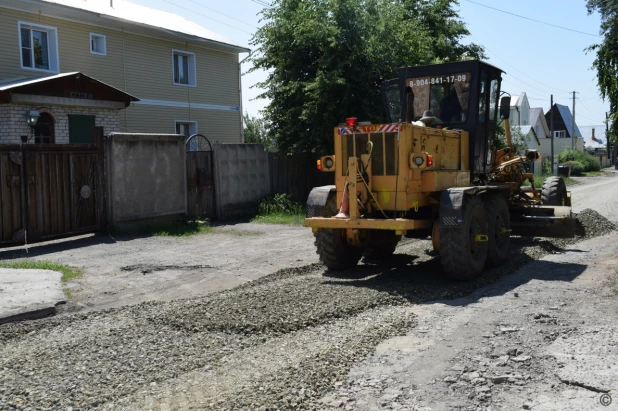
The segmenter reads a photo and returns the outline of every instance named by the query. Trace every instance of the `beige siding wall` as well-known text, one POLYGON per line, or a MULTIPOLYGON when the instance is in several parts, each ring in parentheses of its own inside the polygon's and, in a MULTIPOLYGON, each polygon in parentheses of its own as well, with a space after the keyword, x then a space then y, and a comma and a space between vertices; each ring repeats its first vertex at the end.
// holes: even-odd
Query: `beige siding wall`
POLYGON ((240 134, 240 112, 234 111, 223 111, 169 107, 149 106, 140 105, 126 108, 126 121, 121 111, 121 129, 131 133, 140 130, 147 133, 175 133, 175 120, 196 121, 198 132, 204 135, 213 143, 238 143, 240 134))
MULTIPOLYGON (((554 138, 554 155, 557 156, 564 151, 567 147, 570 148, 571 146, 571 138, 554 138)), ((545 158, 551 157, 551 138, 540 138, 541 145, 538 148, 539 153, 545 158)), ((575 141, 575 150, 583 151, 584 147, 584 142, 583 138, 577 138, 575 141)))
MULTIPOLYGON (((46 73, 20 68, 18 21, 26 22, 56 27, 58 31, 58 40, 60 72, 79 71, 127 92, 143 100, 152 100, 240 107, 238 60, 239 55, 195 47, 188 47, 183 43, 177 43, 33 14, 0 7, 0 80, 41 76, 46 73), (172 49, 195 52, 196 68, 196 87, 173 85, 172 49), (106 35, 107 56, 90 54, 89 37, 90 32, 106 35)), ((129 131, 166 133, 173 130, 174 119, 188 119, 189 109, 143 105, 128 108, 126 115, 121 112, 121 126, 129 131)), ((191 109, 191 118, 200 122, 198 130, 202 131, 202 123, 208 122, 221 136, 222 142, 240 142, 241 136, 240 129, 241 119, 240 112, 208 109, 191 109)))

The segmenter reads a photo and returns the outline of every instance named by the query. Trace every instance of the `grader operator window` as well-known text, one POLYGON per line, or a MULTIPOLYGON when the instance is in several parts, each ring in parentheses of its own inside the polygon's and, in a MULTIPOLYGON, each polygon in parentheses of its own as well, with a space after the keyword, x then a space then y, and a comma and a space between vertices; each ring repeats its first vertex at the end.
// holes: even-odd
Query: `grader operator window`
POLYGON ((468 113, 469 93, 472 78, 469 72, 412 78, 406 79, 406 86, 410 86, 414 94, 414 120, 421 118, 425 110, 431 110, 439 120, 433 124, 450 123, 461 123, 466 121, 468 113))

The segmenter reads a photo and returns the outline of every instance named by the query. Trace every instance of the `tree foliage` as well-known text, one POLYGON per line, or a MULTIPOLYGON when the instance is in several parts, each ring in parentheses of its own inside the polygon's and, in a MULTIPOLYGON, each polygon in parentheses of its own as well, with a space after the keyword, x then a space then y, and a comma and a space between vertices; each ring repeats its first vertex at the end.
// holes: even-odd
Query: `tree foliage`
POLYGON ((258 143, 263 145, 266 151, 270 151, 273 147, 273 142, 269 130, 268 124, 264 118, 251 116, 247 113, 243 114, 244 130, 243 128, 244 136, 244 143, 258 143))
MULTIPOLYGON (((513 124, 510 124, 512 148, 514 155, 524 156, 527 148, 528 150, 530 141, 532 137, 530 135, 526 135, 521 131, 521 127, 513 124)), ((496 134, 496 140, 493 142, 497 150, 502 149, 506 147, 506 135, 504 123, 500 122, 497 127, 496 134)))
POLYGON ((602 43, 590 46, 588 50, 596 52, 596 58, 593 63, 593 67, 597 70, 597 74, 598 86, 602 97, 610 102, 610 135, 612 140, 616 141, 616 136, 618 136, 618 31, 618 0, 588 0, 587 3, 588 14, 599 12, 601 19, 601 24, 600 31, 603 37, 602 43))
POLYGON ((333 127, 352 116, 377 123, 384 120, 380 91, 381 82, 395 77, 397 68, 401 67, 484 57, 482 47, 474 44, 464 45, 461 40, 469 33, 455 10, 456 0, 274 0, 272 8, 263 10, 263 24, 253 37, 251 44, 258 47, 252 58, 254 69, 268 70, 267 80, 257 85, 266 90, 260 97, 271 100, 265 112, 278 148, 283 152, 333 152, 333 127))

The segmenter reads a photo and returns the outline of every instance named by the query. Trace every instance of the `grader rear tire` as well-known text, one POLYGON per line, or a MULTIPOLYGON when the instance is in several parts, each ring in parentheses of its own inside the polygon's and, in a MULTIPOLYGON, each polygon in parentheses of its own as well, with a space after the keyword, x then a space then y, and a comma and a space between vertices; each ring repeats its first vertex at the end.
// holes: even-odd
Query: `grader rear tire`
POLYGON ((567 192, 566 185, 562 177, 553 176, 546 179, 542 187, 541 196, 542 205, 559 206, 563 206, 567 204, 567 192))
POLYGON ((454 280, 472 280, 479 277, 486 263, 488 248, 488 241, 483 237, 488 235, 488 225, 486 213, 480 198, 473 196, 469 196, 464 200, 463 209, 463 222, 460 227, 452 228, 440 224, 440 260, 447 277, 454 280))
MULTIPOLYGON (((344 270, 353 267, 357 265, 363 253, 362 248, 352 246, 348 244, 342 229, 324 229, 314 234, 315 240, 315 244, 320 261, 330 270, 344 270)), ((325 208, 325 213, 324 217, 331 217, 337 214, 338 210, 336 202, 336 195, 331 195, 328 199, 325 208)))
POLYGON ((489 195, 485 202, 485 207, 488 219, 488 243, 487 266, 498 266, 502 264, 509 258, 510 238, 510 218, 507 201, 502 195, 489 195))
POLYGON ((369 244, 365 249, 363 256, 365 259, 372 260, 381 260, 390 257, 395 251, 396 247, 402 236, 400 235, 395 235, 394 231, 376 230, 372 230, 369 235, 369 244))

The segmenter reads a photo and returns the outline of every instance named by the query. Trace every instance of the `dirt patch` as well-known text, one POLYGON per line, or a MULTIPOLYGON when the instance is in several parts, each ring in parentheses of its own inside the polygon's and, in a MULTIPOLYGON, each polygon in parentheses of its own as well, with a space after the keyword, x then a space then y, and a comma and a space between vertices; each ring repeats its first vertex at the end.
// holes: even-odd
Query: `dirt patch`
POLYGON ((101 235, 70 239, 31 246, 10 249, 0 252, 0 259, 14 259, 27 258, 37 260, 46 260, 84 268, 84 276, 78 280, 68 283, 68 289, 73 297, 61 311, 65 313, 111 308, 152 300, 167 301, 172 299, 197 297, 235 287, 281 269, 308 265, 317 262, 311 230, 303 227, 246 223, 216 226, 212 233, 187 237, 145 237, 122 235, 107 236, 101 235), (149 274, 136 276, 136 273, 149 274))
POLYGON ((157 265, 139 264, 137 265, 125 266, 120 268, 121 271, 127 272, 131 272, 138 271, 144 274, 161 271, 170 270, 174 270, 191 271, 196 270, 213 269, 217 267, 209 265, 189 265, 185 266, 175 265, 157 265))

